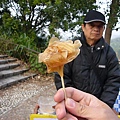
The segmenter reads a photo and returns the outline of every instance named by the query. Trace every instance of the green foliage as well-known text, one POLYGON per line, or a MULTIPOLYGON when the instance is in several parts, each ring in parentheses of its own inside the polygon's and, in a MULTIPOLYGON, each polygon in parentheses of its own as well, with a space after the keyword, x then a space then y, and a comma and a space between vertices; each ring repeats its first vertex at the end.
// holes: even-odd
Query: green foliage
POLYGON ((3 24, 1 30, 2 31, 4 30, 10 37, 12 33, 13 34, 17 34, 19 35, 25 33, 26 33, 27 36, 31 37, 31 33, 35 32, 34 33, 35 35, 42 34, 46 35, 45 29, 48 28, 51 35, 54 35, 52 34, 59 36, 58 29, 60 28, 64 30, 62 31, 66 31, 69 29, 74 29, 77 23, 79 23, 79 27, 81 25, 83 18, 82 16, 84 16, 86 12, 90 9, 96 8, 97 7, 93 4, 97 1, 95 0, 71 0, 25 0, 18 0, 9 1, 11 0, 5 1, 7 0, 2 0, 3 2, 3 4, 1 4, 2 9, 3 7, 2 14, 2 18, 3 24), (12 12, 8 13, 9 12, 3 11, 6 9, 10 11, 11 10, 9 9, 14 10, 14 15, 13 17, 12 12), (73 21, 74 19, 74 23, 73 21))
MULTIPOLYGON (((6 39, 12 39, 12 43, 18 44, 15 46, 13 46, 9 44, 5 45, 4 46, 4 50, 5 48, 7 52, 12 55, 12 54, 23 59, 33 68, 41 69, 41 71, 44 71, 45 67, 43 64, 37 64, 37 55, 33 55, 33 52, 27 52, 32 50, 34 51, 43 52, 46 47, 48 43, 49 38, 54 35, 60 38, 61 33, 60 35, 59 29, 61 29, 64 31, 71 31, 71 32, 76 29, 75 28, 77 25, 79 29, 76 32, 79 34, 81 30, 81 25, 83 21, 84 17, 88 11, 88 10, 92 9, 96 9, 98 7, 94 4, 97 0, 11 0, 1 0, 0 5, 0 36, 6 39), (46 29, 48 30, 46 33, 46 29)), ((114 7, 117 11, 118 6, 114 7)), ((119 11, 116 12, 120 13, 119 11)))
POLYGON ((36 56, 30 55, 29 58, 29 62, 30 66, 32 69, 32 70, 36 71, 40 71, 40 73, 45 74, 46 72, 46 65, 43 63, 38 63, 38 56, 36 56))
POLYGON ((15 39, 14 38, 14 42, 20 45, 23 45, 30 49, 34 48, 33 49, 35 48, 35 44, 34 39, 32 39, 29 37, 24 33, 25 34, 21 34, 20 37, 19 37, 15 39))
POLYGON ((27 62, 27 68, 28 66, 31 70, 44 74, 46 73, 46 68, 45 64, 41 63, 38 63, 38 55, 42 50, 43 52, 45 48, 43 47, 39 48, 35 47, 35 42, 33 41, 32 45, 31 43, 32 39, 31 41, 30 38, 28 36, 24 35, 22 36, 21 34, 21 36, 17 42, 18 42, 18 44, 14 43, 17 41, 13 40, 7 40, 7 41, 4 39, 0 39, 0 50, 1 54, 7 54, 14 57, 19 59, 25 62, 26 64, 27 62), (32 47, 36 50, 31 49, 32 47))
MULTIPOLYGON (((55 35, 60 37, 60 34, 58 30, 59 29, 61 28, 64 31, 71 31, 75 29, 76 25, 80 27, 77 28, 79 28, 76 32, 79 34, 84 16, 88 10, 97 8, 97 5, 95 5, 96 1, 97 0, 11 0, 1 0, 0 7, 2 8, 1 11, 1 18, 0 23, 1 21, 0 31, 3 32, 3 31, 9 35, 10 36, 14 34, 16 34, 20 35, 24 33, 28 36, 31 37, 34 32, 35 37, 36 35, 42 35, 42 34, 46 35, 46 33, 45 29, 49 29, 48 31, 50 34, 50 36, 55 35), (14 17, 11 11, 9 10, 13 10, 14 12, 14 17)), ((110 5, 109 8, 105 11, 107 16, 111 16, 111 13, 116 15, 113 17, 110 18, 110 22, 112 27, 115 27, 119 17, 120 17, 120 8, 119 1, 117 0, 113 0, 109 2, 114 2, 113 6, 110 8, 110 5)))
POLYGON ((48 16, 49 17, 51 22, 49 26, 49 30, 51 34, 56 34, 53 32, 58 31, 56 30, 60 28, 64 31, 67 31, 68 29, 71 30, 75 29, 76 25, 81 26, 81 25, 83 21, 83 17, 81 16, 84 16, 86 12, 90 9, 96 8, 96 6, 92 4, 96 1, 95 0, 87 1, 89 0, 82 1, 84 0, 73 0, 75 1, 69 0, 57 0, 59 1, 55 0, 57 1, 51 2, 49 3, 48 7, 46 7, 45 11, 47 12, 48 16), (77 24, 78 23, 80 24, 77 24))

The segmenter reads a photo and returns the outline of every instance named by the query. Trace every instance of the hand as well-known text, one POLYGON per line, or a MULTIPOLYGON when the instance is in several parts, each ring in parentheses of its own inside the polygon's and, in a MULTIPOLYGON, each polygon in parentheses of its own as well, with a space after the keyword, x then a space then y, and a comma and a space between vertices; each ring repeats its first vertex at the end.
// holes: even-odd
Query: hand
POLYGON ((86 120, 84 119, 91 120, 119 120, 117 116, 118 115, 115 115, 111 108, 106 104, 101 101, 94 96, 90 94, 86 93, 71 87, 69 87, 65 89, 67 97, 66 101, 64 91, 63 89, 58 90, 55 96, 54 97, 55 102, 57 102, 57 105, 55 106, 57 118, 60 120, 66 120, 70 119, 75 120, 86 120))
POLYGON ((34 114, 38 114, 38 109, 41 107, 37 104, 34 109, 34 114))

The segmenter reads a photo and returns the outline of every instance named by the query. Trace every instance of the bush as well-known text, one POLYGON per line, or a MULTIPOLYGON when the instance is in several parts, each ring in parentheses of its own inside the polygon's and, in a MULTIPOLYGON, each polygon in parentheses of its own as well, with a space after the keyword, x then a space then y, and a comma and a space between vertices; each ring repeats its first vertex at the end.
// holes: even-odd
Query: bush
POLYGON ((30 69, 34 71, 39 72, 43 74, 47 73, 46 72, 46 68, 45 64, 41 63, 38 63, 38 54, 42 51, 44 51, 45 47, 46 46, 39 48, 37 48, 35 43, 34 40, 32 40, 27 36, 25 34, 21 35, 17 40, 17 38, 13 40, 12 39, 8 40, 0 39, 0 50, 1 54, 8 54, 8 55, 19 59, 25 62, 30 69))

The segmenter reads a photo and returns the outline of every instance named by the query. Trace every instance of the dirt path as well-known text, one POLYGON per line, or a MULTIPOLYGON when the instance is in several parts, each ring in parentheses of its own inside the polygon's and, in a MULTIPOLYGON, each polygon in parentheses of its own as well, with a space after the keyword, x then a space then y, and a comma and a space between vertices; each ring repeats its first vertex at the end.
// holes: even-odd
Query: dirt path
POLYGON ((49 89, 56 91, 55 84, 54 86, 53 76, 39 76, 41 75, 37 76, 36 77, 23 82, 21 82, 13 86, 9 87, 5 89, 0 90, 0 120, 29 120, 29 117, 32 112, 33 114, 33 110, 35 106, 37 103, 39 96, 45 94, 43 93, 49 92, 49 89))

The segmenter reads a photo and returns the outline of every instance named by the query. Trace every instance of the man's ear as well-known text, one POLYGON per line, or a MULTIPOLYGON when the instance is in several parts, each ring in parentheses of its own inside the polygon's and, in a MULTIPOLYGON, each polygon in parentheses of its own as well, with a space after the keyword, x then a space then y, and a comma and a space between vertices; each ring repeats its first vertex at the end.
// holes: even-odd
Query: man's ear
POLYGON ((84 24, 81 24, 82 30, 84 33, 84 26, 85 28, 84 24))

